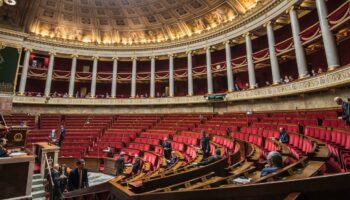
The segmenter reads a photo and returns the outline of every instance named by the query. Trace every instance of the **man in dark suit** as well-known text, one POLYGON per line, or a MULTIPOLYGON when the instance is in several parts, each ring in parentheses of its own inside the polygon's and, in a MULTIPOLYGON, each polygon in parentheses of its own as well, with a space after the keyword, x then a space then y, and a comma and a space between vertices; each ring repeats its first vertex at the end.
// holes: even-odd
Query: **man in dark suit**
POLYGON ((205 160, 198 163, 193 163, 193 165, 200 166, 205 166, 215 162, 215 161, 219 161, 217 160, 221 159, 221 151, 220 149, 216 149, 215 152, 215 154, 213 156, 209 157, 205 160))
POLYGON ((342 109, 342 115, 338 118, 344 120, 349 127, 350 123, 350 105, 349 103, 344 101, 339 97, 335 97, 334 100, 338 105, 341 105, 342 109))
POLYGON ((5 148, 7 143, 7 139, 3 138, 0 138, 0 157, 5 157, 9 156, 9 151, 5 148))
POLYGON ((168 160, 170 159, 172 150, 171 144, 168 138, 165 138, 163 143, 162 144, 163 149, 164 153, 164 157, 168 160))
POLYGON ((52 193, 53 199, 54 200, 60 200, 61 198, 61 189, 60 191, 61 186, 61 182, 59 170, 59 165, 57 164, 56 163, 52 169, 51 174, 52 181, 53 183, 54 184, 52 193))
POLYGON ((116 172, 116 176, 121 175, 123 173, 125 165, 125 157, 124 159, 125 154, 124 152, 120 152, 120 156, 119 157, 116 161, 115 164, 116 172))
POLYGON ((201 131, 202 135, 201 142, 201 147, 203 155, 206 158, 207 157, 210 151, 210 141, 209 134, 205 133, 205 131, 203 130, 201 131))
POLYGON ((71 191, 79 189, 88 187, 89 185, 87 171, 88 170, 84 168, 85 164, 85 160, 81 159, 77 161, 76 164, 77 167, 70 172, 68 179, 68 190, 71 191))
POLYGON ((60 130, 60 135, 59 142, 58 146, 61 146, 62 141, 64 140, 65 134, 66 133, 65 129, 63 125, 61 125, 60 130))

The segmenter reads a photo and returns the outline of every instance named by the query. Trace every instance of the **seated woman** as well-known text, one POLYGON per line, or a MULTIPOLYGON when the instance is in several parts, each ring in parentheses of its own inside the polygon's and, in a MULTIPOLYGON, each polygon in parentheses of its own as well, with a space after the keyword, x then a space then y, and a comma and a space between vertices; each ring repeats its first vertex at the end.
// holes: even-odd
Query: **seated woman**
POLYGON ((267 157, 267 165, 262 169, 261 173, 261 177, 263 177, 269 174, 274 172, 283 167, 282 155, 278 152, 276 151, 270 151, 267 157))

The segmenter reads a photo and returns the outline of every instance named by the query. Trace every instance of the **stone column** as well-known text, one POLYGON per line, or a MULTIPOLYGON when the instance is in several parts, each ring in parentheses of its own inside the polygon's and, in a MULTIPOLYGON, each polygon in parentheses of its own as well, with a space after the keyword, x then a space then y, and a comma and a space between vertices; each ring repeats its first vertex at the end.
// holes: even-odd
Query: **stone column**
POLYGON ((69 87, 69 91, 68 93, 69 97, 73 97, 74 93, 75 78, 76 74, 77 59, 78 55, 72 55, 71 73, 70 78, 69 87))
POLYGON ((226 59, 226 66, 227 76, 228 92, 233 92, 234 90, 234 82, 232 69, 231 58, 231 49, 229 41, 225 41, 224 43, 225 47, 226 59))
POLYGON ((116 98, 117 84, 117 74, 118 62, 118 58, 116 57, 111 58, 113 59, 113 65, 112 80, 111 94, 111 98, 116 98))
POLYGON ((208 48, 205 48, 206 52, 206 59, 207 75, 207 90, 208 94, 213 94, 213 81, 212 77, 211 62, 211 56, 210 47, 206 47, 208 48))
POLYGON ((289 10, 290 17, 292 29, 294 45, 296 57, 297 64, 299 76, 299 78, 304 78, 307 73, 307 66, 305 52, 303 48, 300 36, 300 28, 297 13, 294 7, 291 7, 289 10))
POLYGON ((270 21, 266 24, 265 25, 267 29, 268 42, 269 52, 271 67, 273 83, 275 85, 280 83, 281 76, 280 78, 280 72, 278 60, 276 53, 275 46, 275 39, 274 32, 271 21, 270 21))
POLYGON ((27 77, 28 71, 29 66, 30 58, 31 49, 29 49, 25 48, 24 51, 25 49, 25 54, 23 66, 21 74, 21 77, 19 89, 19 94, 22 95, 24 94, 25 90, 27 77))
POLYGON ((169 95, 170 97, 174 97, 174 58, 173 54, 170 54, 168 55, 169 59, 169 95))
POLYGON ((316 4, 320 25, 325 52, 327 60, 328 68, 328 70, 333 70, 338 67, 340 66, 339 56, 338 55, 337 48, 334 36, 330 29, 329 23, 327 18, 328 14, 327 6, 326 5, 325 0, 316 0, 316 4))
POLYGON ((256 85, 255 67, 254 65, 253 58, 253 54, 251 38, 251 34, 250 33, 246 33, 248 34, 245 34, 246 46, 247 62, 248 66, 249 86, 250 89, 254 89, 256 85))
POLYGON ((188 71, 188 96, 193 96, 193 79, 192 64, 193 66, 192 61, 192 53, 193 52, 189 51, 187 53, 187 59, 188 63, 187 61, 188 71))
POLYGON ((151 70, 150 85, 150 97, 153 98, 155 97, 155 56, 152 56, 151 59, 151 70))
POLYGON ((97 76, 98 60, 99 58, 96 56, 94 56, 93 59, 93 65, 92 74, 91 89, 91 96, 93 99, 96 95, 96 84, 97 76))
POLYGON ((52 78, 54 63, 55 53, 51 52, 49 54, 50 56, 48 69, 47 73, 47 77, 46 81, 45 88, 44 96, 50 96, 51 88, 52 78))
POLYGON ((136 89, 137 73, 137 59, 138 58, 134 57, 132 59, 132 73, 131 88, 131 98, 135 98, 136 94, 136 89))

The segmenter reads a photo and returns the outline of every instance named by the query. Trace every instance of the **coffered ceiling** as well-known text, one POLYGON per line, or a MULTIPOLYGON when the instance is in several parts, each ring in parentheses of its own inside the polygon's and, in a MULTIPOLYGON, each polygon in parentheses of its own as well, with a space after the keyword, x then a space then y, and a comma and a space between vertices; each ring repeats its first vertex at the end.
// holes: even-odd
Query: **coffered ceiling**
POLYGON ((248 15, 253 11, 264 5, 264 2, 271 2, 268 0, 18 0, 16 7, 4 6, 0 8, 0 26, 23 31, 35 35, 51 38, 89 43, 103 44, 107 45, 120 44, 128 45, 153 43, 170 41, 188 38, 192 36, 201 34, 214 29, 218 29, 243 16, 248 15))

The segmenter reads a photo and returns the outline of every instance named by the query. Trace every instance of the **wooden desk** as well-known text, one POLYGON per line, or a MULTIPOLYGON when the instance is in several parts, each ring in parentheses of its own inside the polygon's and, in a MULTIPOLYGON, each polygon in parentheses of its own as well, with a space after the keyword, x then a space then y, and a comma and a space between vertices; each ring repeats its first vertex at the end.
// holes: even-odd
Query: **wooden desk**
POLYGON ((46 166, 45 155, 47 156, 48 160, 51 160, 51 163, 48 163, 52 165, 51 167, 53 167, 53 165, 58 164, 58 155, 60 147, 57 146, 52 144, 50 145, 46 142, 39 142, 37 143, 33 143, 33 151, 35 155, 37 155, 38 160, 39 160, 41 165, 40 170, 41 177, 44 179, 46 166))
POLYGON ((115 175, 116 173, 115 163, 116 159, 110 158, 104 158, 104 173, 106 174, 115 175))
POLYGON ((0 199, 16 198, 21 199, 27 198, 31 198, 32 182, 33 172, 34 168, 35 158, 33 155, 24 155, 22 156, 10 157, 0 158, 0 172, 1 176, 0 181, 0 186, 1 190, 0 195, 0 199))

